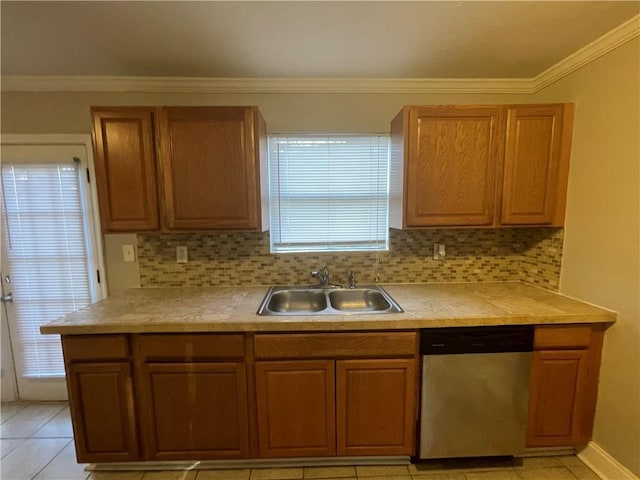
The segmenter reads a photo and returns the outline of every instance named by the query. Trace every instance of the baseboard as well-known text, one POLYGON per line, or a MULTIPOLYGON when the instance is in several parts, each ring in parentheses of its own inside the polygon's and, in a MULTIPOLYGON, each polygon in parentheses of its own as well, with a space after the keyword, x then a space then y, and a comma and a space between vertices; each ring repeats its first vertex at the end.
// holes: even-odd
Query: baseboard
POLYGON ((405 456, 367 456, 365 457, 328 457, 294 458, 256 459, 224 460, 192 461, 157 461, 106 463, 99 463, 89 464, 84 470, 89 471, 152 471, 163 470, 182 471, 216 469, 278 468, 299 467, 312 467, 351 466, 360 465, 364 466, 393 465, 408 465, 411 457, 405 456))
POLYGON ((587 446, 577 454, 578 458, 599 476, 603 480, 640 480, 640 479, 631 472, 597 444, 593 442, 589 442, 587 446))

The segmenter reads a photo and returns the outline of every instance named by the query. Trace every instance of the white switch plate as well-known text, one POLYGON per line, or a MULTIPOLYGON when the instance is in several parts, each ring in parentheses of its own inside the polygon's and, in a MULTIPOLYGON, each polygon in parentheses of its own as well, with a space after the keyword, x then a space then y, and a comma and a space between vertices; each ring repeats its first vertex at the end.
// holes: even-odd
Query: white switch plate
POLYGON ((123 261, 128 263, 131 262, 135 262, 135 253, 134 246, 132 245, 124 245, 122 246, 123 256, 123 261))
POLYGON ((176 249, 176 259, 177 263, 188 263, 188 247, 186 246, 177 246, 176 249))
POLYGON ((433 259, 436 260, 444 260, 446 256, 446 245, 444 244, 434 244, 433 249, 433 259))

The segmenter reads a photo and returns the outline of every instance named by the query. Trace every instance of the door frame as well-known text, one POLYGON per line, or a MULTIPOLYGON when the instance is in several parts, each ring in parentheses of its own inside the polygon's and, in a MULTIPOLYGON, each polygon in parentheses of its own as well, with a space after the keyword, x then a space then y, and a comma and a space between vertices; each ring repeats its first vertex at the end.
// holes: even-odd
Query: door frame
MULTIPOLYGON (((90 253, 93 263, 100 273, 100 279, 95 292, 97 301, 106 298, 108 294, 103 251, 103 243, 97 197, 95 169, 91 135, 87 134, 0 134, 0 145, 5 146, 78 146, 84 148, 86 155, 86 167, 89 171, 90 180, 86 194, 90 196, 91 206, 86 213, 90 218, 89 234, 94 238, 90 253)), ((2 364, 3 370, 11 370, 13 379, 17 380, 17 375, 12 347, 10 364, 2 364)), ((8 325, 2 325, 2 333, 11 335, 8 325)), ((2 315, 3 324, 7 320, 6 315, 2 315)), ((19 388, 17 392, 18 400, 20 397, 19 388)), ((7 344, 3 340, 3 347, 7 344)), ((5 309, 4 304, 1 308, 5 309)), ((10 394, 7 399, 11 398, 10 394)))

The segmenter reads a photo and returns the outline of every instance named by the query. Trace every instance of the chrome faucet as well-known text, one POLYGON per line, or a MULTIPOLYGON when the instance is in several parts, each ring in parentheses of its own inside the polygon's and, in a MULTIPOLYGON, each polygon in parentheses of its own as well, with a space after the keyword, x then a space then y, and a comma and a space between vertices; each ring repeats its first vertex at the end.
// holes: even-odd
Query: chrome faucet
POLYGON ((313 271, 311 272, 311 276, 319 279, 320 283, 321 286, 325 287, 329 286, 330 282, 329 272, 327 267, 323 266, 321 271, 313 271))
POLYGON ((348 288, 353 289, 357 288, 357 283, 355 274, 353 270, 351 270, 349 275, 348 282, 348 288))

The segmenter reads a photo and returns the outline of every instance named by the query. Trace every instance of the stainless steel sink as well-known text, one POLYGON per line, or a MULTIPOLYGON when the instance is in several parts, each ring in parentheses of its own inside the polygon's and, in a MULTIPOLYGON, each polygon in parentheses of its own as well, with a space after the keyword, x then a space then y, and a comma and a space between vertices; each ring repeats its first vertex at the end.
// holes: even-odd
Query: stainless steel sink
POLYGON ((275 313, 288 313, 292 312, 307 313, 312 313, 324 310, 327 306, 327 300, 324 292, 311 290, 292 290, 284 290, 273 292, 268 301, 267 306, 268 310, 275 313))
POLYGON ((364 312, 379 311, 385 311, 389 309, 391 305, 380 291, 369 288, 357 288, 355 289, 344 289, 331 292, 329 295, 331 306, 336 309, 342 311, 360 311, 364 312))
POLYGON ((368 314, 377 313, 397 313, 404 312, 401 308, 381 286, 365 286, 357 288, 277 286, 269 289, 257 313, 262 316, 277 315, 339 315, 364 313, 368 314))

